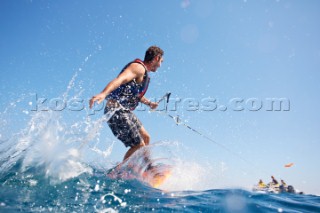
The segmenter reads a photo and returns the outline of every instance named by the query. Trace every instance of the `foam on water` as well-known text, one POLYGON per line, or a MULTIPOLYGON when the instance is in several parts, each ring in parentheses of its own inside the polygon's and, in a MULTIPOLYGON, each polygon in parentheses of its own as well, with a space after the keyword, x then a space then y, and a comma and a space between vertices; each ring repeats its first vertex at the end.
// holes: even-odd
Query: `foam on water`
POLYGON ((213 168, 202 165, 196 162, 188 161, 181 159, 175 159, 174 165, 171 176, 160 188, 166 190, 173 191, 196 190, 201 190, 210 189, 214 183, 214 178, 215 180, 213 168))

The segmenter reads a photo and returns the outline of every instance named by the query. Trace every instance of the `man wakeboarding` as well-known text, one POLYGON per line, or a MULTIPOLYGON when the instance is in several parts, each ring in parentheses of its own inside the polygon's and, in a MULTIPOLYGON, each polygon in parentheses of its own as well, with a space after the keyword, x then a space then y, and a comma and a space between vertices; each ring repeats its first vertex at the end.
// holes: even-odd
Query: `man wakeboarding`
POLYGON ((121 141, 123 142, 126 147, 130 147, 124 156, 123 161, 127 159, 137 150, 149 144, 150 140, 150 136, 137 117, 132 111, 137 107, 140 102, 148 106, 152 109, 156 109, 158 106, 158 102, 152 102, 144 96, 148 88, 150 79, 148 73, 149 72, 155 72, 160 67, 163 60, 164 51, 156 46, 151 46, 146 51, 144 60, 137 59, 127 64, 116 78, 109 82, 102 92, 92 97, 89 102, 90 109, 96 101, 99 105, 105 98, 107 102, 104 113, 111 118, 107 122, 114 135, 121 141))

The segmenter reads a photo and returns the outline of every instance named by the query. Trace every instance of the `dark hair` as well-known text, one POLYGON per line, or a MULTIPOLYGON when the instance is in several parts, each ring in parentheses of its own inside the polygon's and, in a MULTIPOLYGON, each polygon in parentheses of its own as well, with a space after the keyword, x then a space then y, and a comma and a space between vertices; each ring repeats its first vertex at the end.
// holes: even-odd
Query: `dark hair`
POLYGON ((161 55, 159 56, 163 56, 164 52, 162 49, 156 46, 153 46, 149 47, 146 51, 144 61, 147 62, 151 62, 155 57, 161 55))

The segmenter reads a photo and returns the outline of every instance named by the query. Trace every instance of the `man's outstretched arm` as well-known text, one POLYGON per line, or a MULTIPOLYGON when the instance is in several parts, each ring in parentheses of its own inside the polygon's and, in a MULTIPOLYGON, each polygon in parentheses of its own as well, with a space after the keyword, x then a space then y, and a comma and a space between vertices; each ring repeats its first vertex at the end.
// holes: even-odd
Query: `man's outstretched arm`
POLYGON ((132 64, 122 72, 118 77, 113 80, 104 88, 102 92, 92 97, 89 102, 89 106, 91 109, 95 101, 96 102, 99 104, 106 98, 106 96, 116 89, 121 85, 131 81, 134 79, 138 78, 142 75, 143 77, 144 73, 144 69, 142 65, 138 64, 132 64))

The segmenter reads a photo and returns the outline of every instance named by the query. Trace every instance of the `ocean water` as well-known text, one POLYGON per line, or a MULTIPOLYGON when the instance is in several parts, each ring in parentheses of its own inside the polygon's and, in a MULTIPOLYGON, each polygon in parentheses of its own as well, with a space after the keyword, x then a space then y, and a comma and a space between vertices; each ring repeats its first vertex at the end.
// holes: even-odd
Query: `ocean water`
MULTIPOLYGON (((171 162, 173 171, 172 176, 160 188, 153 188, 138 177, 122 178, 111 178, 107 176, 108 170, 112 168, 113 164, 97 164, 95 160, 83 157, 90 152, 84 148, 87 141, 97 140, 101 121, 78 123, 72 127, 68 128, 62 124, 61 118, 53 112, 40 112, 32 115, 27 127, 7 140, 2 140, 0 146, 0 212, 152 212, 286 212, 320 212, 320 197, 313 195, 283 194, 261 194, 242 189, 212 189, 204 185, 204 190, 184 190, 185 188, 192 187, 192 183, 201 184, 209 181, 211 171, 207 170, 196 164, 177 160, 172 152, 173 148, 168 148, 170 143, 162 142, 156 143, 149 148, 149 152, 158 161, 162 163, 171 162), (72 128, 82 128, 76 135, 72 128)), ((107 149, 101 150, 95 145, 89 149, 103 159, 107 159, 112 150, 112 144, 107 149)), ((140 164, 139 158, 134 158, 130 161, 140 164)))
MULTIPOLYGON (((118 163, 108 160, 114 151, 112 138, 108 141, 102 130, 105 118, 91 119, 87 116, 70 119, 68 112, 52 111, 39 111, 25 114, 25 124, 18 126, 13 113, 21 110, 16 110, 21 100, 17 100, 0 113, 1 122, 0 149, 0 212, 153 212, 295 212, 320 212, 320 197, 315 195, 281 194, 262 194, 238 188, 212 188, 213 182, 217 179, 214 175, 217 169, 208 165, 202 165, 191 160, 187 161, 178 155, 183 152, 179 143, 173 142, 158 142, 148 147, 148 152, 156 163, 170 164, 172 168, 172 174, 166 182, 158 188, 153 188, 146 182, 138 176, 127 178, 110 178, 106 173, 118 163)), ((138 152, 129 162, 142 166, 142 162, 138 152)), ((73 78, 62 98, 66 99, 69 95, 75 78, 73 78)))
POLYGON ((152 188, 146 184, 138 180, 133 179, 129 180, 113 179, 108 178, 105 171, 88 167, 91 171, 68 179, 64 181, 54 181, 53 183, 51 178, 47 176, 47 172, 44 166, 33 166, 21 171, 22 163, 23 162, 19 161, 7 171, 2 171, 0 181, 1 186, 0 191, 0 212, 152 212, 150 211, 159 212, 320 212, 320 197, 312 195, 278 194, 263 194, 255 193, 240 189, 213 189, 201 191, 170 191, 152 188))

